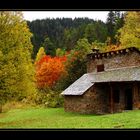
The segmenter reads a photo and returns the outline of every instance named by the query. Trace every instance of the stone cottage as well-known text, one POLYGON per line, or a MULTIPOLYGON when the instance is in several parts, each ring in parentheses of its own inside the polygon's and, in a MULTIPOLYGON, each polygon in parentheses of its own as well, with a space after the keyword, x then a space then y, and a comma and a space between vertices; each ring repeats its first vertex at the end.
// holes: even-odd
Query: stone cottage
POLYGON ((130 47, 130 48, 113 51, 102 53, 95 49, 94 48, 92 53, 87 55, 87 73, 82 76, 76 81, 61 93, 64 95, 64 107, 65 111, 72 112, 77 112, 85 114, 103 114, 110 113, 121 112, 125 110, 139 109, 140 105, 140 52, 137 48, 133 47, 130 47))

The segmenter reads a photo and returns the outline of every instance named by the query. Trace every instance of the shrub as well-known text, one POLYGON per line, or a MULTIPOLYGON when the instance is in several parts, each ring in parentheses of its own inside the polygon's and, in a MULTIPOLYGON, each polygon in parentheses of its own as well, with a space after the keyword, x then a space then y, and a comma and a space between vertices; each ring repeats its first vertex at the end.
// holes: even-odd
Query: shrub
POLYGON ((46 89, 39 90, 39 91, 36 95, 34 99, 34 102, 38 105, 44 105, 46 107, 59 107, 63 106, 63 98, 60 94, 60 92, 53 91, 49 88, 44 88, 46 89))

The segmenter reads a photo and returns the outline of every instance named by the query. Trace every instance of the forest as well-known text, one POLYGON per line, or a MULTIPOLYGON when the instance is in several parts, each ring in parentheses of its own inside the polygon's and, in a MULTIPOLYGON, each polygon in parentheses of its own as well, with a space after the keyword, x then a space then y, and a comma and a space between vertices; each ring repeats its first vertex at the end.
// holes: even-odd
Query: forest
POLYGON ((11 102, 18 102, 26 104, 32 104, 36 106, 41 105, 47 107, 63 107, 63 97, 60 93, 86 72, 86 58, 87 54, 91 52, 93 48, 97 48, 103 52, 134 46, 140 49, 140 11, 130 11, 125 12, 115 11, 109 11, 107 19, 105 23, 99 20, 95 20, 87 18, 74 18, 76 19, 66 18, 46 19, 30 21, 26 21, 24 20, 22 12, 14 11, 16 12, 8 11, 1 11, 0 14, 0 96, 1 112, 4 105, 11 102))

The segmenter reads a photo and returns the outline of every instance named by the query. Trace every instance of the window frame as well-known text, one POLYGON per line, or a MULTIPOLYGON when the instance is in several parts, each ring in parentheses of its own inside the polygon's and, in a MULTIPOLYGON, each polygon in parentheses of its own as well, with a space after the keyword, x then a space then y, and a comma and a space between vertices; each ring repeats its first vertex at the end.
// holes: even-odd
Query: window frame
POLYGON ((99 64, 101 65, 97 65, 97 72, 103 72, 104 70, 104 64, 99 64))

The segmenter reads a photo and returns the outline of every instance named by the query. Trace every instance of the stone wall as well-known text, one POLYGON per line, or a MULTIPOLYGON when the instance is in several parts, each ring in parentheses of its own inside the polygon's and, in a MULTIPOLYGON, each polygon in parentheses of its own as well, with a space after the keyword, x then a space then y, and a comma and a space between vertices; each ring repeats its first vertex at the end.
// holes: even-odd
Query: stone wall
POLYGON ((97 71, 97 65, 104 64, 104 68, 105 70, 119 68, 123 67, 136 66, 140 66, 140 55, 139 53, 134 51, 135 52, 130 52, 126 54, 120 54, 108 57, 107 58, 103 57, 102 59, 98 59, 88 60, 87 65, 87 70, 88 74, 89 72, 93 72, 96 73, 97 71))
POLYGON ((96 96, 96 95, 93 87, 92 87, 83 95, 75 96, 67 95, 63 98, 65 98, 64 103, 64 107, 66 112, 76 112, 84 114, 90 114, 94 112, 92 112, 93 108, 92 110, 93 104, 97 101, 95 100, 96 96))
MULTIPOLYGON (((99 83, 101 84, 96 84, 94 85, 87 91, 82 95, 80 96, 68 96, 68 95, 63 98, 65 98, 64 103, 64 107, 66 112, 76 112, 84 114, 103 114, 110 113, 111 111, 110 92, 110 87, 109 83, 99 83)), ((119 89, 120 93, 120 96, 119 103, 113 103, 113 113, 118 112, 122 112, 124 109, 125 111, 125 90, 128 88, 132 88, 133 96, 133 109, 138 109, 140 106, 139 107, 140 99, 140 90, 139 86, 140 84, 126 83, 110 83, 113 85, 111 85, 114 91, 114 89, 119 89), (134 87, 135 84, 135 89, 134 87)))
POLYGON ((102 89, 101 87, 96 85, 95 87, 95 85, 93 86, 86 92, 81 96, 68 96, 68 95, 63 98, 65 98, 64 103, 64 105, 65 111, 72 112, 76 112, 84 114, 104 114, 109 112, 109 101, 108 103, 109 97, 109 93, 106 87, 102 85, 102 89))

